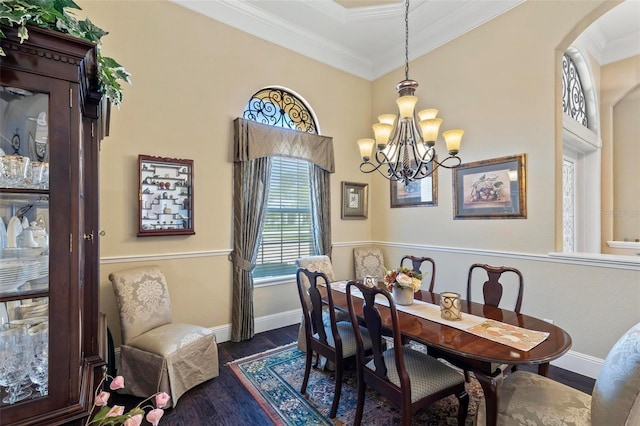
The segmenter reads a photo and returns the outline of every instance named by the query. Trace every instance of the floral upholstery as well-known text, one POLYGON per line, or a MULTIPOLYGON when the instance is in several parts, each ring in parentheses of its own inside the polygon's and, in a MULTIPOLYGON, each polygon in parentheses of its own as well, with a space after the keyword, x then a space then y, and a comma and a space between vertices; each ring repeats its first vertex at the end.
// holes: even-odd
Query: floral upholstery
POLYGON ((376 247, 356 247, 353 251, 354 261, 355 279, 359 280, 366 276, 374 276, 381 278, 385 275, 386 271, 384 264, 384 257, 381 249, 376 247))
POLYGON ((594 425, 640 425, 640 322, 619 339, 606 358, 594 388, 591 409, 592 421, 594 425))
POLYGON ((112 273, 109 278, 112 282, 118 305, 120 317, 123 344, 143 333, 172 321, 171 306, 168 291, 168 287, 164 276, 158 267, 147 267, 112 273))
MULTIPOLYGON (((329 257, 325 255, 316 255, 297 259, 296 264, 299 268, 303 268, 313 272, 321 272, 325 274, 330 282, 336 281, 331 261, 329 257)), ((300 325, 298 339, 298 348, 301 350, 306 352, 304 317, 303 317, 300 325)), ((349 316, 347 313, 340 311, 336 311, 336 322, 349 320, 349 316)), ((327 312, 323 312, 323 321, 324 325, 330 327, 330 320, 327 312)), ((301 277, 304 287, 308 289, 310 284, 306 276, 303 273, 301 277)), ((308 297, 305 300, 309 307, 311 303, 308 297)))
POLYGON ((157 266, 148 266, 111 273, 109 277, 113 287, 120 314, 123 345, 119 348, 121 360, 118 374, 125 376, 128 385, 120 391, 143 398, 159 391, 167 392, 171 396, 170 405, 175 406, 180 396, 193 387, 219 375, 218 353, 215 336, 210 329, 196 325, 176 323, 171 322, 171 306, 167 283, 164 275, 157 266))
MULTIPOLYGON (((499 387, 498 425, 529 425, 544 426, 548 425, 603 426, 625 426, 640 425, 640 322, 620 338, 608 354, 594 388, 592 396, 542 376, 524 371, 517 371, 507 376, 499 387)), ((484 400, 481 401, 476 422, 477 426, 486 424, 484 400)))

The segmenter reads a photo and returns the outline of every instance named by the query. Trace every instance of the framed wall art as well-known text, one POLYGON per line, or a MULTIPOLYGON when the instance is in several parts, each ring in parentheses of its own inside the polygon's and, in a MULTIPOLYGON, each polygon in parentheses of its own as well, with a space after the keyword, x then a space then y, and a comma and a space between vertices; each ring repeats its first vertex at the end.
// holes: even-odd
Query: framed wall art
POLYGON ((344 182, 343 180, 342 188, 341 219, 367 219, 368 215, 368 185, 363 183, 344 182))
POLYGON ((138 237, 148 236, 191 235, 195 234, 193 211, 194 204, 193 195, 193 160, 166 158, 143 155, 139 155, 138 159, 139 167, 139 224, 138 237))
POLYGON ((527 217, 526 204, 526 154, 517 155, 463 164, 454 169, 453 176, 454 211, 454 219, 523 219, 527 217))
MULTIPOLYGON (((417 180, 406 185, 402 182, 394 181, 390 181, 390 204, 391 208, 406 207, 433 206, 437 206, 437 169, 430 176, 417 180)), ((429 163, 428 167, 431 169, 433 165, 429 163)))

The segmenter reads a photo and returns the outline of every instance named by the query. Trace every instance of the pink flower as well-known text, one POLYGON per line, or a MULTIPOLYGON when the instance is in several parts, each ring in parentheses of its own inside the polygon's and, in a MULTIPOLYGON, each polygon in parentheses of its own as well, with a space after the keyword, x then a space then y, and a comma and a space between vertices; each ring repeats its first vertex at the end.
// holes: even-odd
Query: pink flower
POLYGON ((157 426, 164 413, 165 412, 161 409, 152 409, 146 416, 147 421, 148 421, 153 424, 151 425, 153 426, 157 426))
POLYGON ((110 389, 113 390, 121 389, 125 387, 124 383, 124 379, 123 376, 118 376, 114 378, 110 384, 110 389))
POLYGON ((143 416, 142 414, 137 414, 129 418, 124 422, 123 426, 139 426, 142 424, 143 416))
POLYGON ((106 415, 106 417, 114 417, 122 415, 124 412, 124 406, 114 405, 109 411, 106 415))
POLYGON ((102 406, 106 405, 110 396, 110 392, 101 391, 96 397, 95 401, 95 405, 98 406, 102 406))
POLYGON ((163 392, 162 392, 157 395, 155 399, 157 409, 158 408, 165 408, 170 398, 170 397, 167 393, 163 392))

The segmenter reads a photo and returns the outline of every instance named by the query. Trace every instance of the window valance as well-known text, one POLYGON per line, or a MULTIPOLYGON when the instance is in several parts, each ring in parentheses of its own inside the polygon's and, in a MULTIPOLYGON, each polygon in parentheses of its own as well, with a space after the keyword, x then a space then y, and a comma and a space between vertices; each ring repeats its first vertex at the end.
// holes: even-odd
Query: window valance
POLYGON ((237 117, 234 121, 234 162, 240 162, 252 160, 257 158, 274 156, 294 158, 308 161, 332 173, 335 171, 333 144, 332 138, 324 136, 275 127, 237 117))

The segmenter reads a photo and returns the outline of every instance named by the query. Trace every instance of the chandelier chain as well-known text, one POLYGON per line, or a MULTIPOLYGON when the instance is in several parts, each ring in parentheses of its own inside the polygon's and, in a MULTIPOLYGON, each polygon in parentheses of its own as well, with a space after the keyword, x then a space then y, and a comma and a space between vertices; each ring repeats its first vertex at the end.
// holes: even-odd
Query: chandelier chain
POLYGON ((405 5, 405 80, 409 80, 409 52, 408 48, 409 42, 409 0, 406 0, 405 5))

